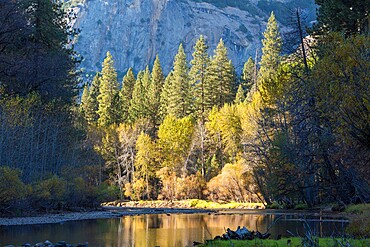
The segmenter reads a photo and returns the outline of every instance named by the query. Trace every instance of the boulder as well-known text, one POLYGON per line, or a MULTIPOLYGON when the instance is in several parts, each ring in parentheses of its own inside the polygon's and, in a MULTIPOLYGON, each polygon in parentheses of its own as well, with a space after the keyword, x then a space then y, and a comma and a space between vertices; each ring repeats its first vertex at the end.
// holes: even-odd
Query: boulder
POLYGON ((46 246, 53 246, 53 243, 51 241, 47 240, 44 242, 45 247, 46 246))

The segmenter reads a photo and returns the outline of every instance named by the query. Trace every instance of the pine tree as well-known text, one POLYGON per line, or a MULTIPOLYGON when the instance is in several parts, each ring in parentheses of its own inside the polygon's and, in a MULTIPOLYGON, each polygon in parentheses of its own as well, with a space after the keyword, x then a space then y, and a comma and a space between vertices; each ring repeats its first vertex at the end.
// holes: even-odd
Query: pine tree
POLYGON ((141 118, 148 118, 149 116, 148 106, 149 106, 148 92, 147 92, 150 85, 151 84, 150 73, 148 66, 147 66, 145 70, 138 73, 137 79, 133 90, 132 97, 130 104, 129 112, 130 116, 130 120, 134 122, 138 119, 141 118))
POLYGON ((164 83, 162 93, 161 91, 160 100, 160 119, 162 122, 164 118, 169 114, 169 109, 168 111, 169 105, 169 100, 171 96, 172 86, 173 76, 173 72, 171 71, 167 76, 164 83))
POLYGON ((25 96, 31 93, 38 93, 43 100, 57 102, 60 106, 73 103, 78 93, 77 89, 76 68, 76 56, 70 41, 76 33, 69 29, 68 23, 69 15, 62 10, 59 1, 41 0, 15 0, 13 1, 1 1, 0 6, 0 80, 3 88, 8 94, 25 96))
POLYGON ((190 77, 191 82, 194 89, 195 102, 194 109, 197 114, 201 119, 203 123, 206 116, 206 112, 211 109, 206 109, 205 103, 207 98, 211 98, 212 96, 211 92, 205 90, 207 85, 206 86, 207 80, 207 69, 209 65, 210 61, 207 51, 208 47, 205 42, 204 36, 200 36, 194 47, 193 58, 191 62, 190 77))
POLYGON ((192 103, 192 97, 191 86, 189 80, 188 73, 188 69, 186 57, 182 44, 180 44, 177 55, 175 56, 173 74, 173 79, 171 83, 171 87, 169 97, 169 101, 167 110, 168 110, 167 114, 172 114, 179 118, 185 117, 191 113, 192 103))
POLYGON ((264 38, 262 41, 263 46, 262 51, 262 55, 260 63, 259 78, 259 83, 263 83, 267 81, 272 78, 278 69, 278 66, 280 61, 280 57, 282 42, 281 36, 278 27, 277 21, 273 12, 272 12, 267 24, 266 30, 263 34, 264 38))
POLYGON ((106 127, 114 123, 118 123, 118 118, 117 113, 115 107, 117 106, 115 105, 117 98, 118 90, 117 73, 114 67, 114 62, 110 52, 107 52, 106 58, 104 59, 102 68, 99 92, 98 100, 99 106, 98 111, 99 117, 98 121, 98 125, 102 127, 106 127))
POLYGON ((123 79, 122 83, 121 94, 122 101, 121 105, 122 111, 122 118, 124 122, 127 122, 129 118, 129 112, 130 102, 132 98, 133 90, 136 82, 134 74, 132 68, 129 68, 126 74, 123 79))
POLYGON ((160 121, 160 116, 159 118, 160 112, 160 97, 161 95, 164 82, 165 79, 163 74, 161 65, 158 56, 156 56, 153 67, 151 76, 152 80, 149 88, 148 95, 149 103, 149 107, 150 121, 156 129, 159 125, 160 121))
POLYGON ((100 92, 99 87, 100 89, 100 75, 97 73, 94 77, 90 87, 89 88, 89 92, 86 103, 84 107, 84 115, 87 122, 91 125, 97 125, 97 122, 99 118, 98 111, 99 106, 98 99, 100 92))
POLYGON ((88 102, 88 98, 90 93, 89 91, 89 87, 88 84, 85 84, 84 89, 83 87, 83 92, 81 96, 80 112, 81 112, 84 117, 85 115, 85 113, 88 102))
POLYGON ((255 63, 251 57, 249 57, 249 58, 245 64, 244 65, 241 77, 241 84, 243 88, 244 92, 249 93, 252 87, 254 82, 255 68, 255 63))
POLYGON ((369 19, 368 15, 370 7, 369 1, 357 0, 350 0, 352 1, 344 0, 315 0, 315 4, 319 5, 317 17, 317 23, 315 27, 316 31, 319 31, 319 33, 334 31, 335 32, 342 32, 347 35, 360 33, 365 34, 369 34, 369 19))
POLYGON ((206 102, 207 107, 211 109, 213 106, 222 107, 226 103, 232 102, 234 98, 234 90, 233 90, 235 82, 235 71, 231 62, 228 58, 227 49, 224 44, 223 40, 221 39, 214 52, 215 54, 212 59, 208 70, 209 76, 209 85, 207 90, 213 94, 213 98, 206 102))
POLYGON ((240 84, 238 88, 234 102, 235 104, 239 104, 245 101, 245 95, 242 85, 240 84))

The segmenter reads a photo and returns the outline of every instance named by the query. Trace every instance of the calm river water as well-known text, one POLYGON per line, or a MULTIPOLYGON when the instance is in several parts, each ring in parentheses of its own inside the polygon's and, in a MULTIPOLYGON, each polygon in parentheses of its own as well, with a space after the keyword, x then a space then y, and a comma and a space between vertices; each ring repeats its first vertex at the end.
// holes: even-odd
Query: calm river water
POLYGON ((132 246, 143 247, 147 246, 176 247, 192 246, 193 241, 203 241, 224 233, 226 228, 235 229, 239 226, 245 226, 249 229, 265 232, 270 225, 273 239, 278 235, 289 236, 287 230, 297 235, 302 233, 309 227, 317 236, 329 236, 343 233, 346 223, 337 218, 316 214, 298 213, 253 211, 221 214, 176 214, 168 215, 164 214, 152 215, 127 216, 120 218, 66 222, 62 224, 55 224, 0 227, 0 246, 6 246, 7 244, 20 245, 27 242, 33 244, 42 241, 49 240, 53 242, 63 240, 71 244, 83 243, 88 242, 90 247, 99 246, 103 247, 114 246, 132 246))

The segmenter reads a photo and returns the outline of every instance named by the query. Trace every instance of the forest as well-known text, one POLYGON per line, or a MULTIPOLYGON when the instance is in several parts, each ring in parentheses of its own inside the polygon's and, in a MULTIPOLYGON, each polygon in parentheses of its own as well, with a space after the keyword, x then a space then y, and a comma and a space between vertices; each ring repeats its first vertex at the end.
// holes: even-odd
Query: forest
POLYGON ((187 58, 181 43, 174 59, 172 71, 164 75, 159 58, 135 75, 131 67, 120 81, 109 50, 100 70, 91 81, 83 81, 78 67, 81 57, 73 50, 73 43, 79 31, 69 25, 76 16, 62 8, 60 4, 46 0, 19 0, 0 2, 0 105, 0 213, 20 215, 34 208, 40 211, 61 210, 73 210, 80 207, 94 207, 107 200, 156 200, 204 199, 220 202, 263 202, 266 206, 275 204, 289 209, 301 203, 311 207, 327 203, 335 203, 341 206, 353 203, 366 203, 370 202, 369 171, 370 154, 369 31, 368 3, 361 1, 315 1, 319 6, 316 23, 309 31, 309 37, 301 25, 299 9, 295 14, 295 27, 292 33, 299 44, 285 44, 273 11, 263 34, 262 53, 253 58, 247 58, 242 73, 236 71, 221 38, 215 51, 209 51, 206 38, 201 35, 194 46, 191 59, 187 58), (283 53, 283 46, 291 46, 292 53, 283 53), (338 8, 345 14, 337 15, 338 8))

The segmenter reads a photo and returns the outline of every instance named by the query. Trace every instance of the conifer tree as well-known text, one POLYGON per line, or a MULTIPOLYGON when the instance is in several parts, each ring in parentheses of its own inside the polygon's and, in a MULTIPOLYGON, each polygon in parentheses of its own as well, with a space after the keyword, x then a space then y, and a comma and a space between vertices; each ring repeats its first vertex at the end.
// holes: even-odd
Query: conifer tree
POLYGON ((94 77, 92 81, 91 85, 89 88, 89 92, 86 103, 84 106, 84 116, 89 125, 96 125, 99 118, 98 111, 99 106, 98 99, 100 92, 99 87, 100 89, 100 76, 98 72, 94 77))
POLYGON ((207 69, 209 65, 210 61, 207 51, 209 47, 206 45, 204 37, 201 35, 194 46, 193 59, 191 62, 190 77, 191 81, 194 91, 195 100, 194 105, 194 110, 201 119, 202 123, 204 121, 207 110, 205 106, 206 98, 211 98, 210 91, 206 91, 207 75, 207 69))
POLYGON ((149 91, 152 83, 150 69, 149 71, 149 66, 146 66, 146 68, 143 75, 142 80, 143 93, 142 98, 141 115, 142 118, 150 118, 150 104, 149 91))
POLYGON ((171 87, 169 96, 168 109, 168 114, 172 114, 179 118, 185 117, 191 113, 192 103, 192 97, 191 86, 189 80, 188 73, 188 69, 186 57, 182 44, 180 44, 177 55, 175 56, 173 74, 173 79, 171 83, 171 87))
POLYGON ((319 31, 319 33, 332 31, 337 32, 341 32, 347 35, 354 34, 369 34, 369 11, 370 5, 369 1, 357 0, 350 0, 352 1, 344 0, 315 0, 315 4, 319 5, 317 17, 317 23, 315 27, 316 31, 319 31))
POLYGON ((234 94, 235 72, 232 63, 228 60, 227 50, 222 39, 221 39, 214 52, 215 54, 212 59, 208 70, 209 76, 209 85, 207 89, 208 90, 213 93, 213 97, 210 101, 206 102, 207 106, 211 108, 214 106, 221 107, 226 103, 232 102, 234 98, 234 94))
POLYGON ((121 94, 122 101, 121 105, 122 109, 122 118, 124 122, 127 122, 129 118, 129 111, 130 103, 132 96, 133 90, 136 82, 134 74, 132 68, 129 68, 126 74, 123 79, 122 83, 121 94))
POLYGON ((118 123, 116 108, 115 110, 118 91, 117 73, 114 67, 114 62, 111 54, 108 51, 105 60, 104 58, 102 69, 102 73, 99 91, 98 102, 99 103, 98 114, 99 114, 98 125, 102 127, 106 127, 114 123, 118 123))
POLYGON ((169 110, 168 110, 170 95, 171 95, 173 76, 173 72, 171 71, 167 76, 164 83, 162 93, 161 91, 160 100, 160 120, 162 120, 169 114, 169 110))
POLYGON ((163 86, 164 80, 165 80, 159 58, 157 54, 153 67, 151 77, 152 78, 150 86, 148 90, 149 107, 150 121, 154 126, 156 129, 159 125, 160 121, 159 113, 160 109, 160 98, 163 86))
POLYGON ((241 84, 245 93, 249 93, 253 85, 254 81, 255 67, 255 63, 251 57, 249 57, 249 58, 245 64, 244 65, 241 77, 241 84))
POLYGON ((149 68, 149 66, 147 65, 144 71, 142 79, 142 83, 144 90, 145 94, 146 93, 150 86, 151 82, 151 76, 149 68))
POLYGON ((272 12, 268 21, 266 29, 263 34, 264 38, 262 41, 263 46, 262 51, 262 55, 260 63, 259 78, 259 82, 262 83, 267 80, 271 79, 278 69, 278 67, 280 60, 280 56, 282 44, 282 39, 278 27, 277 21, 273 12, 272 12))
POLYGON ((88 98, 90 93, 89 92, 89 88, 88 84, 85 84, 84 89, 83 87, 83 92, 81 96, 81 99, 80 110, 83 115, 84 117, 85 115, 86 107, 88 103, 88 98))
POLYGON ((266 102, 270 100, 276 87, 273 85, 275 77, 279 69, 280 59, 281 61, 280 55, 281 51, 282 41, 278 27, 277 21, 273 12, 272 12, 270 17, 268 21, 266 29, 263 35, 265 37, 262 41, 263 46, 262 49, 262 55, 260 63, 259 78, 258 77, 259 84, 259 88, 264 102, 266 102))
POLYGON ((60 105, 67 105, 73 103, 78 91, 76 90, 78 82, 76 78, 76 55, 70 42, 75 35, 75 31, 68 28, 70 17, 61 7, 60 1, 40 0, 16 0, 12 1, 0 1, 0 79, 2 88, 9 94, 25 96, 31 93, 38 93, 43 100, 56 102, 60 105))
POLYGON ((143 90, 142 80, 144 73, 144 71, 139 71, 133 90, 132 95, 130 102, 129 112, 130 120, 130 121, 135 122, 140 116, 140 111, 141 111, 140 107, 141 103, 143 100, 143 94, 144 88, 143 90))
POLYGON ((148 66, 147 66, 145 70, 138 73, 137 79, 133 90, 132 97, 130 104, 129 112, 131 121, 135 121, 140 118, 145 118, 149 116, 148 111, 148 107, 149 101, 147 97, 147 90, 151 83, 150 78, 150 74, 148 66))
POLYGON ((239 104, 245 101, 245 94, 242 86, 241 83, 238 87, 238 88, 235 98, 234 102, 235 104, 239 104))

